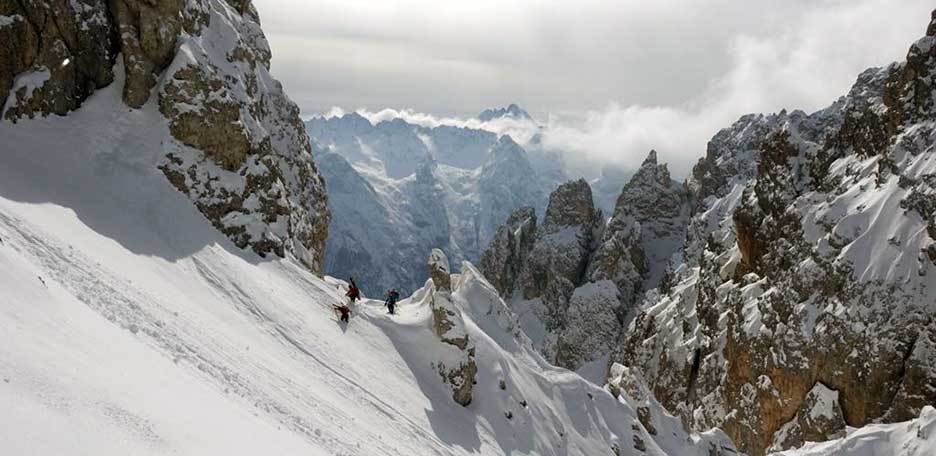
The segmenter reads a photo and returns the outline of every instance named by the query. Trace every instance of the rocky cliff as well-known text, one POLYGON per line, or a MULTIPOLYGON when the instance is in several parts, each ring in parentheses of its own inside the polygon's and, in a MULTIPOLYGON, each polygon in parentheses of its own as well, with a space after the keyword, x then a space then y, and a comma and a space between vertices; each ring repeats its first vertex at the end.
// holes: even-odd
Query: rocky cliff
POLYGON ((585 180, 572 181, 560 186, 551 195, 543 222, 531 232, 533 224, 525 221, 535 217, 529 210, 518 210, 500 229, 483 257, 482 270, 488 279, 522 314, 528 306, 536 324, 526 326, 529 333, 543 335, 534 338, 548 358, 559 365, 575 369, 594 361, 599 362, 615 350, 624 327, 643 293, 661 283, 673 255, 680 251, 689 214, 688 193, 684 186, 672 180, 666 166, 657 162, 656 153, 652 151, 642 165, 622 189, 611 218, 606 221, 594 204, 591 189, 585 180))
POLYGON ((48 114, 64 115, 77 108, 95 90, 113 83, 122 85, 122 100, 129 108, 156 109, 166 118, 165 159, 159 166, 173 185, 187 195, 206 217, 240 247, 250 248, 262 256, 293 254, 315 272, 321 272, 329 218, 323 181, 311 160, 311 148, 298 115, 298 108, 286 97, 279 83, 269 75, 270 51, 261 29, 256 11, 249 1, 222 0, 160 1, 125 0, 110 2, 81 0, 69 1, 1 1, 0 6, 0 35, 7 44, 0 54, 0 98, 5 101, 1 117, 8 121, 48 114))
POLYGON ((924 405, 936 403, 936 228, 934 213, 936 166, 932 76, 936 67, 936 20, 932 21, 925 36, 911 46, 906 61, 863 72, 848 94, 827 108, 812 114, 800 112, 746 116, 716 135, 686 184, 696 204, 686 237, 685 260, 669 280, 671 286, 648 297, 622 343, 620 361, 641 370, 660 402, 696 429, 722 427, 749 455, 842 435, 845 426, 861 426, 872 422, 906 420, 917 416, 924 405))

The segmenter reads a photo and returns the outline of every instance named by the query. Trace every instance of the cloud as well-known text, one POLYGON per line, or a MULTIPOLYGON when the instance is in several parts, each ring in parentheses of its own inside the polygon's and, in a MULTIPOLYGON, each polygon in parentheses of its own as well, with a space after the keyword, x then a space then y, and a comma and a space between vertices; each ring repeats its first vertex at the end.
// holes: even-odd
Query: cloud
MULTIPOLYGON (((814 111, 844 94, 862 69, 902 59, 910 43, 922 35, 932 7, 927 0, 883 0, 759 2, 756 7, 744 0, 582 2, 515 1, 440 2, 425 0, 373 2, 363 1, 255 0, 274 51, 273 71, 305 113, 324 112, 332 105, 358 110, 373 120, 399 117, 423 125, 445 124, 478 127, 479 121, 470 117, 484 108, 517 102, 545 124, 544 144, 567 151, 567 160, 593 170, 607 164, 634 168, 652 147, 657 150, 676 176, 685 176, 713 134, 747 112, 774 112, 784 108, 814 111)), ((505 122, 482 127, 520 137, 533 131, 528 125, 505 122)))

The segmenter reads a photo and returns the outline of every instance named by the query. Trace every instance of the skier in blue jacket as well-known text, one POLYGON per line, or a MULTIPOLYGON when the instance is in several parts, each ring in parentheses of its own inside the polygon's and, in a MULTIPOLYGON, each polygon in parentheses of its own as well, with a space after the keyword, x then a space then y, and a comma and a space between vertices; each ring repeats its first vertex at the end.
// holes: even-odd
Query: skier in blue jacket
POLYGON ((396 303, 399 298, 399 293, 396 289, 392 289, 387 291, 387 298, 384 305, 388 308, 388 314, 394 314, 395 307, 396 303))

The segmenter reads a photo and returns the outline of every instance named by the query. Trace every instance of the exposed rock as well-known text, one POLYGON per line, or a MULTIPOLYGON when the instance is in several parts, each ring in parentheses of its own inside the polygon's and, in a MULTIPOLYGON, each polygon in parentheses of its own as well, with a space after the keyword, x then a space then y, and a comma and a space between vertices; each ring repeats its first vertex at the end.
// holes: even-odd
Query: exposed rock
MULTIPOLYGON (((518 290, 525 299, 533 300, 532 310, 546 331, 545 339, 536 342, 547 357, 560 366, 576 369, 584 364, 601 359, 613 351, 633 308, 645 291, 661 283, 671 259, 683 243, 689 211, 688 196, 684 186, 672 180, 665 164, 658 164, 655 152, 651 151, 644 163, 622 190, 612 218, 604 225, 600 210, 595 208, 590 187, 584 180, 572 181, 562 185, 553 192, 542 224, 536 228, 536 236, 530 248, 527 234, 520 233, 520 243, 515 240, 518 234, 516 219, 502 228, 485 255, 485 274, 506 298, 518 290), (515 275, 516 264, 521 264, 519 276, 515 275)), ((532 212, 527 215, 517 215, 518 219, 534 218, 532 212)))
POLYGON ((620 310, 619 292, 614 283, 607 279, 595 282, 588 282, 574 289, 568 305, 562 329, 558 334, 554 358, 557 365, 575 368, 611 352, 617 342, 621 332, 621 325, 617 315, 620 310))
POLYGON ((688 229, 683 266, 674 270, 671 287, 647 298, 622 343, 620 359, 642 371, 660 402, 696 429, 723 428, 747 454, 762 456, 784 426, 815 438, 826 438, 836 430, 793 419, 813 407, 803 402, 818 383, 837 392, 843 422, 856 427, 878 420, 901 421, 917 416, 922 406, 936 402, 936 356, 932 355, 935 269, 924 252, 933 241, 928 232, 932 191, 927 176, 936 171, 930 74, 936 63, 927 37, 911 46, 907 62, 862 72, 849 94, 827 108, 810 115, 797 111, 768 116, 747 115, 711 139, 707 156, 695 168, 688 184, 697 205, 688 229))
POLYGON ((151 91, 156 85, 157 77, 172 61, 176 54, 177 42, 184 30, 187 34, 197 35, 202 27, 208 23, 206 5, 186 5, 183 0, 172 0, 153 2, 142 0, 118 0, 110 2, 113 6, 113 14, 119 25, 119 33, 126 77, 123 92, 124 101, 131 107, 140 107, 149 99, 151 91))
POLYGON ((559 300, 547 304, 557 316, 561 315, 575 285, 581 283, 586 269, 595 230, 600 223, 601 215, 594 207, 590 188, 586 181, 581 179, 560 185, 550 196, 543 223, 538 229, 532 252, 528 256, 528 260, 521 274, 520 285, 526 299, 539 297, 552 291, 552 297, 559 300))
POLYGON ((316 272, 321 272, 329 219, 324 184, 311 160, 311 149, 296 107, 268 72, 270 55, 256 12, 249 1, 197 0, 118 0, 107 2, 84 0, 22 1, 0 0, 0 38, 10 45, 0 51, 0 95, 5 101, 3 117, 12 120, 37 114, 63 114, 76 108, 95 90, 114 81, 114 68, 122 68, 123 102, 132 107, 140 107, 157 92, 159 110, 168 120, 171 137, 164 142, 166 160, 159 165, 171 184, 190 197, 204 215, 241 248, 249 247, 262 256, 271 253, 284 257, 288 251, 316 272), (122 65, 114 66, 118 52, 123 56, 122 65))
MULTIPOLYGON (((213 0, 186 6, 181 35, 173 42, 180 49, 167 68, 159 92, 159 110, 169 119, 170 133, 185 147, 167 148, 167 161, 160 167, 179 190, 187 194, 211 222, 241 247, 249 247, 262 256, 272 253, 283 257, 288 251, 317 273, 322 273, 325 242, 330 218, 324 184, 312 161, 311 149, 296 107, 284 94, 281 85, 269 75, 269 48, 260 30, 255 11, 244 2, 235 4, 236 10, 221 0, 213 0), (197 149, 201 153, 192 153, 189 147, 197 149)), ((156 38, 140 39, 152 61, 158 63, 164 41, 156 38)))
POLYGON ((218 69, 210 67, 204 68, 194 63, 177 70, 166 83, 159 97, 160 111, 170 120, 170 130, 173 136, 184 144, 201 150, 216 163, 227 171, 237 171, 244 163, 251 147, 247 133, 240 124, 240 107, 225 84, 218 69), (216 125, 217 128, 206 129, 203 125, 216 125), (192 110, 191 106, 201 106, 200 110, 192 110))
POLYGON ((591 259, 588 270, 588 280, 596 281, 605 279, 614 281, 620 291, 621 317, 634 306, 643 291, 658 286, 663 277, 672 255, 680 249, 684 241, 689 214, 688 194, 683 185, 671 179, 666 164, 658 164, 656 151, 651 151, 641 166, 624 187, 617 201, 613 215, 604 230, 601 242, 591 259))
POLYGON ((451 300, 451 280, 448 261, 444 253, 438 249, 433 249, 427 262, 432 282, 430 306, 432 310, 434 334, 445 344, 452 347, 453 356, 437 362, 436 366, 443 381, 449 384, 453 391, 453 400, 466 407, 472 400, 472 390, 477 370, 474 344, 470 342, 461 312, 451 300))
POLYGON ((505 224, 499 227, 495 235, 481 259, 480 267, 484 275, 488 280, 502 296, 507 297, 512 291, 528 254, 532 248, 535 238, 537 226, 536 221, 535 209, 531 207, 524 207, 514 211, 508 218, 505 224))
MULTIPOLYGON (((609 369, 609 374, 605 387, 618 401, 626 404, 636 411, 637 419, 632 425, 633 430, 646 430, 646 436, 655 440, 664 448, 667 442, 683 438, 690 438, 683 429, 683 425, 678 419, 664 412, 663 408, 648 387, 638 368, 629 367, 616 363, 612 363, 609 369)), ((706 435, 705 442, 700 442, 708 450, 707 455, 735 455, 740 454, 725 434, 715 429, 700 435, 706 435)))
POLYGON ((114 78, 112 69, 118 50, 116 27, 110 17, 106 2, 87 0, 68 1, 64 0, 41 1, 33 0, 0 0, 0 40, 3 44, 0 54, 0 100, 7 101, 0 112, 0 118, 14 121, 19 118, 53 113, 63 115, 79 106, 94 90, 110 84, 114 78))
POLYGON ((448 260, 444 253, 439 249, 433 249, 429 257, 427 265, 430 277, 433 281, 437 290, 442 291, 451 291, 451 274, 448 260))
POLYGON ((807 394, 794 418, 779 429, 774 435, 773 444, 768 451, 781 451, 793 448, 798 448, 807 442, 818 442, 843 437, 845 433, 845 422, 838 401, 839 396, 837 391, 831 390, 818 382, 807 394))

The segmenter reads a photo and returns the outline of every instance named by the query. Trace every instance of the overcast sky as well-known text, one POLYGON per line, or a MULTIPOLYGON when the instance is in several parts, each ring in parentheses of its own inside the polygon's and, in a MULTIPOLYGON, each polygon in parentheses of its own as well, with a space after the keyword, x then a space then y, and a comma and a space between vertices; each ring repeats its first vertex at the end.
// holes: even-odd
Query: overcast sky
POLYGON ((819 109, 845 93, 861 70, 904 58, 910 43, 923 35, 933 5, 931 0, 767 1, 745 0, 660 0, 576 1, 492 0, 454 1, 430 0, 254 0, 273 52, 272 71, 306 115, 325 112, 334 107, 375 111, 388 108, 442 116, 471 116, 487 107, 518 103, 551 127, 553 144, 577 150, 586 158, 629 166, 637 165, 652 146, 679 176, 704 152, 705 140, 746 112, 772 112, 784 108, 819 109))

